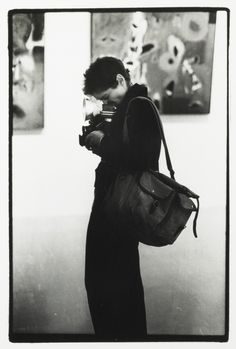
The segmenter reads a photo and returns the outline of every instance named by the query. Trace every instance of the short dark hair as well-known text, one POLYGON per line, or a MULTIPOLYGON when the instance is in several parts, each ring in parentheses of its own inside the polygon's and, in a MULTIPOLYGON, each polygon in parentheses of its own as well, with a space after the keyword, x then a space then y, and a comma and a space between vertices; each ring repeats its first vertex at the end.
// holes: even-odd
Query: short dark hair
POLYGON ((117 74, 121 74, 125 79, 128 85, 130 84, 130 77, 129 70, 125 68, 124 64, 121 60, 114 57, 106 56, 101 58, 97 58, 90 66, 86 71, 84 75, 84 86, 83 90, 85 94, 91 95, 94 93, 101 92, 109 88, 115 88, 118 83, 116 79, 117 74))

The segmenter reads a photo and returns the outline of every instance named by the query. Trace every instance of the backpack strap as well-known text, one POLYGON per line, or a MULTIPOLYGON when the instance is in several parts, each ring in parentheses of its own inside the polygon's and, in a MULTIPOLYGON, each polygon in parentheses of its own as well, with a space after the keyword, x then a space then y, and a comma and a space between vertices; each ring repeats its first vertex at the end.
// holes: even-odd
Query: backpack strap
POLYGON ((175 176, 175 173, 173 169, 169 153, 165 137, 162 123, 160 117, 159 112, 156 106, 151 99, 142 96, 138 96, 132 99, 131 99, 129 103, 128 102, 127 113, 124 121, 123 136, 124 142, 127 143, 129 142, 128 130, 127 125, 127 117, 129 113, 129 108, 132 101, 139 99, 148 102, 154 113, 157 124, 161 138, 164 147, 166 163, 168 169, 170 173, 171 178, 175 180, 174 174, 175 176))
POLYGON ((197 224, 197 220, 199 212, 199 197, 198 197, 196 198, 195 198, 197 202, 197 207, 195 215, 193 222, 193 232, 196 239, 197 237, 197 230, 196 228, 197 224))

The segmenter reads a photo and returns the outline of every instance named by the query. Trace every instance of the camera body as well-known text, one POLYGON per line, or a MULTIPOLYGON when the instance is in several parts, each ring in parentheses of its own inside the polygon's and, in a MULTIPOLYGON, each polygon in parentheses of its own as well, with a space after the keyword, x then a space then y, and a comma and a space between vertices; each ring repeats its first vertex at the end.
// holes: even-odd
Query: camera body
POLYGON ((92 132, 96 130, 101 130, 105 133, 107 133, 109 129, 109 125, 112 120, 112 119, 116 112, 116 107, 112 105, 104 104, 103 103, 101 113, 94 115, 90 115, 85 118, 89 120, 89 124, 86 126, 82 126, 82 133, 79 137, 79 143, 81 146, 85 146, 85 140, 88 135, 92 132))

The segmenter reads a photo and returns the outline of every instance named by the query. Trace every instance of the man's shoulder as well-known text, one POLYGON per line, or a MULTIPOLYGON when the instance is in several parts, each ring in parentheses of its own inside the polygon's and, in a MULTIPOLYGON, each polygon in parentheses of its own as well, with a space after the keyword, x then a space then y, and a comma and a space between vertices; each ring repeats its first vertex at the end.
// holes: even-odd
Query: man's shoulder
POLYGON ((130 105, 132 107, 137 107, 141 108, 145 107, 146 108, 150 108, 153 103, 152 99, 150 97, 146 96, 137 96, 130 100, 129 106, 130 105))
POLYGON ((147 97, 148 95, 148 89, 146 85, 142 84, 135 83, 135 84, 130 87, 130 89, 131 95, 136 96, 142 96, 147 97))

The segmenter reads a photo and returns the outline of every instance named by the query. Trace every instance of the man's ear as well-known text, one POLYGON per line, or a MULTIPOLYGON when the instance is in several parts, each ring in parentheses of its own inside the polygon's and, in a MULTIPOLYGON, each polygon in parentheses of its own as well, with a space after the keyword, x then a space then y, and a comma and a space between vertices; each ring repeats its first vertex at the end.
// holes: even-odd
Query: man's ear
POLYGON ((123 75, 119 74, 117 74, 116 79, 118 83, 119 84, 123 86, 125 83, 125 77, 124 79, 123 75))

